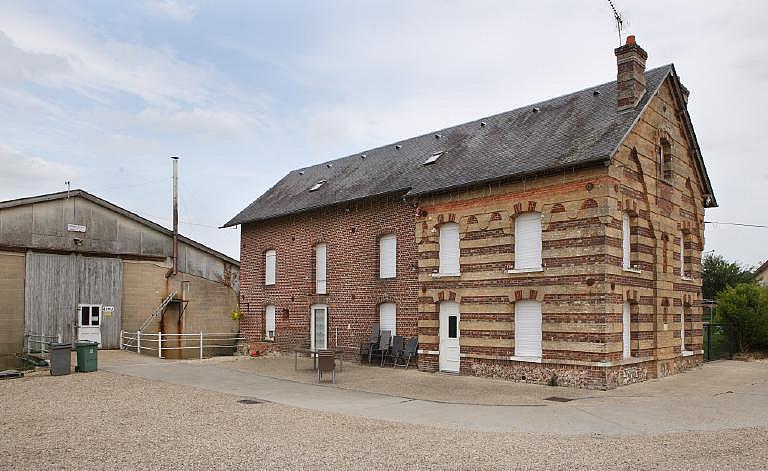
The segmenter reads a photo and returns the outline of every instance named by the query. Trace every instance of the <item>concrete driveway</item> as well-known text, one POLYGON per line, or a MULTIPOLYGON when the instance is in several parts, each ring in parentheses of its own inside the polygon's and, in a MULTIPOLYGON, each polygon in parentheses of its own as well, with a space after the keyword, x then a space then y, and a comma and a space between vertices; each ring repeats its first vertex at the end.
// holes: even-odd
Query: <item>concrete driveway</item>
MULTIPOLYGON (((574 398, 568 402, 551 402, 542 397, 516 404, 491 405, 435 401, 425 397, 417 398, 328 386, 320 386, 223 366, 219 361, 168 361, 122 352, 100 352, 100 369, 116 373, 238 395, 308 409, 412 424, 462 428, 479 431, 555 433, 565 435, 594 434, 619 435, 689 431, 712 431, 724 429, 768 426, 768 361, 747 362, 727 361, 714 362, 683 374, 608 391, 578 391, 562 388, 549 388, 551 395, 574 398)), ((445 376, 436 378, 444 390, 461 387, 463 379, 445 376)), ((507 384, 503 387, 518 389, 516 393, 523 397, 532 385, 507 384)), ((435 376, 428 373, 410 372, 410 374, 435 376)))

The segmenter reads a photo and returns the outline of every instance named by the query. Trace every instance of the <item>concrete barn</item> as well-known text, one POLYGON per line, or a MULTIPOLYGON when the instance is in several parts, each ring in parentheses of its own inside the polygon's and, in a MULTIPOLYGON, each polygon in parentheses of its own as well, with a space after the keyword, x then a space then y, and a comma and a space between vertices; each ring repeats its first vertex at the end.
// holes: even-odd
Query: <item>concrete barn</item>
POLYGON ((687 108, 689 95, 672 64, 646 71, 647 54, 630 35, 626 44, 616 49, 617 79, 535 104, 290 172, 225 225, 241 225, 242 330, 251 347, 285 351, 295 346, 345 349, 351 357, 368 337, 372 322, 403 336, 419 336, 419 369, 593 388, 607 388, 672 374, 703 363, 700 257, 704 242, 704 209, 717 205, 687 108))
POLYGON ((81 190, 56 193, 0 202, 0 353, 21 352, 26 334, 60 337, 66 342, 82 339, 98 341, 104 349, 120 348, 120 329, 134 332, 143 327, 146 333, 212 332, 219 333, 237 333, 239 324, 231 319, 231 313, 237 307, 239 287, 239 265, 238 261, 183 236, 178 236, 177 270, 174 271, 173 232, 144 218, 81 190))

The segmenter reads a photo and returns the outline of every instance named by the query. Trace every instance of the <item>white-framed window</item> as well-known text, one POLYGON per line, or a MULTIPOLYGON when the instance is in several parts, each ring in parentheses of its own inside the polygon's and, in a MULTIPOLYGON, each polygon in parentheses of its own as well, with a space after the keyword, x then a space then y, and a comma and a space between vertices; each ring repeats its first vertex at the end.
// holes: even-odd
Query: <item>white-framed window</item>
POLYGON ((527 212, 519 215, 515 218, 515 232, 514 239, 515 243, 514 270, 529 270, 534 271, 542 269, 542 236, 541 213, 535 212, 527 212))
POLYGON ((439 226, 439 273, 445 275, 460 275, 460 254, 459 231, 459 225, 456 223, 445 223, 439 226))
POLYGON ((327 247, 325 243, 320 243, 315 246, 315 252, 316 268, 315 272, 316 278, 316 294, 327 294, 327 279, 326 268, 327 247))
POLYGON ((630 217, 628 213, 624 212, 622 215, 622 267, 625 269, 631 269, 631 250, 630 217))
POLYGON ((623 351, 623 358, 626 359, 630 358, 631 354, 631 312, 630 305, 627 301, 623 305, 622 325, 622 329, 623 351))
POLYGON ((274 285, 276 282, 276 250, 267 250, 265 253, 265 285, 274 285))
POLYGON ((79 318, 79 326, 84 327, 95 327, 100 325, 101 319, 101 312, 102 304, 78 304, 79 318))
POLYGON ((396 278, 396 262, 397 242, 395 234, 385 234, 379 240, 379 278, 396 278))
POLYGON ((515 356, 524 357, 541 358, 542 354, 542 311, 540 302, 533 300, 521 300, 514 303, 515 341, 515 356))
POLYGON ((273 305, 267 305, 265 308, 265 340, 274 340, 275 336, 276 314, 276 307, 273 305))
POLYGON ((379 306, 380 330, 383 331, 389 330, 393 338, 396 334, 396 303, 380 303, 379 306))

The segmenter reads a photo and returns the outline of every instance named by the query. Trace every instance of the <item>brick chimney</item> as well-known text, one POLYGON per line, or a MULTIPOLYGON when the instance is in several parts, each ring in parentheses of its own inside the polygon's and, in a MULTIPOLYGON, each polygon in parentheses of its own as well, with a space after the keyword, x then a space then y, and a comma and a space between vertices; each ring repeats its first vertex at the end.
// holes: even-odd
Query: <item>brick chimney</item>
POLYGON ((621 111, 635 107, 642 98, 646 91, 645 70, 647 55, 646 51, 636 44, 634 35, 629 35, 626 40, 626 44, 615 49, 615 54, 617 58, 617 98, 618 110, 621 111))

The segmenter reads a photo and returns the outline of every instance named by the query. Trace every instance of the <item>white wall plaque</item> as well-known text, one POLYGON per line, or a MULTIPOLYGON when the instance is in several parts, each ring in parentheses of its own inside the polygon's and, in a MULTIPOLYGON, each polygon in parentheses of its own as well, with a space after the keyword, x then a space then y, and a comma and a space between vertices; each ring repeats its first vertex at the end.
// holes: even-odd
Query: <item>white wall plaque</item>
POLYGON ((68 224, 67 226, 67 230, 71 232, 82 232, 82 233, 86 232, 86 226, 84 225, 68 224))

